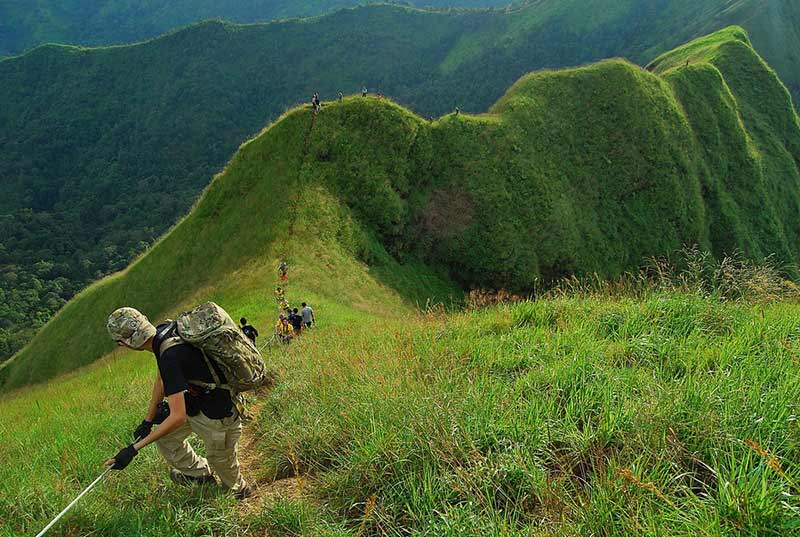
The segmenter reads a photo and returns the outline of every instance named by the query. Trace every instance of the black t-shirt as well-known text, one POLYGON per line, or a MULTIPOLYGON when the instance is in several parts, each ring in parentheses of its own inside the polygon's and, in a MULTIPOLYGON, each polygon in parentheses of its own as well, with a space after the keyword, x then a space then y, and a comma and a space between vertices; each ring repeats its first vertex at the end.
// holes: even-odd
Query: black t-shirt
POLYGON ((289 315, 288 319, 289 321, 292 325, 295 331, 297 331, 301 330, 303 322, 302 317, 302 316, 292 313, 294 314, 289 315))
MULTIPOLYGON (((190 389, 189 380, 213 383, 213 377, 200 350, 188 344, 179 344, 168 349, 161 355, 156 348, 157 363, 164 386, 165 397, 190 389)), ((186 394, 187 411, 188 415, 195 415, 194 409, 201 411, 210 419, 220 419, 231 416, 233 412, 233 406, 230 391, 219 388, 208 391, 192 385, 191 392, 186 394)), ((224 375, 217 370, 221 382, 225 382, 224 375)), ((159 332, 164 326, 158 326, 159 332)), ((155 343, 160 347, 160 341, 155 343)))
POLYGON ((249 325, 245 325, 241 327, 242 332, 252 341, 255 342, 258 335, 258 331, 253 326, 249 325))

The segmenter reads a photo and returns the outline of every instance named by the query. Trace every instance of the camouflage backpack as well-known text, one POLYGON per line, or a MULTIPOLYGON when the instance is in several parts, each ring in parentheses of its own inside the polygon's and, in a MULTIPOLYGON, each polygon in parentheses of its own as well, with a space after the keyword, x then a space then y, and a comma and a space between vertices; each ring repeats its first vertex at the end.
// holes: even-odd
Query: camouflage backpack
POLYGON ((188 382, 207 388, 223 388, 235 393, 252 390, 268 383, 270 379, 260 352, 251 340, 247 338, 225 310, 213 302, 208 302, 197 307, 190 312, 183 313, 157 334, 157 339, 161 340, 159 355, 177 344, 188 343, 201 351, 205 359, 214 381, 214 386, 194 381, 188 382), (213 365, 217 365, 225 377, 226 383, 221 383, 217 368, 213 365))

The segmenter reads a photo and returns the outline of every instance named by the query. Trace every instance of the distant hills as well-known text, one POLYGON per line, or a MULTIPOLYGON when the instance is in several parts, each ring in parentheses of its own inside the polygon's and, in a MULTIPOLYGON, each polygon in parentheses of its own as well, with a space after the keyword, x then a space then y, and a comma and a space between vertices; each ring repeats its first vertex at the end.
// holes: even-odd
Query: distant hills
POLYGON ((620 59, 585 67, 534 73, 519 79, 485 115, 450 114, 431 122, 385 99, 354 97, 326 105, 316 117, 307 106, 292 110, 258 136, 242 146, 188 217, 128 270, 95 284, 70 303, 0 374, 6 388, 42 380, 98 359, 114 347, 104 332, 104 316, 121 304, 135 305, 158 319, 215 289, 229 297, 255 293, 260 303, 268 298, 263 275, 255 279, 247 274, 266 271, 282 257, 303 256, 303 264, 324 265, 326 254, 307 260, 301 240, 325 243, 328 252, 343 252, 403 292, 403 278, 436 280, 432 274, 467 287, 501 287, 524 292, 547 280, 573 274, 596 273, 607 278, 638 267, 646 256, 666 255, 690 243, 719 255, 736 250, 753 259, 772 254, 783 263, 797 263, 800 249, 800 125, 786 88, 756 53, 742 28, 732 27, 662 55, 645 69, 620 59))
POLYGON ((5 2, 0 5, 0 56, 19 54, 33 47, 47 43, 57 43, 94 46, 131 43, 155 37, 171 30, 209 19, 221 19, 241 23, 264 22, 295 17, 306 17, 319 15, 343 8, 369 4, 401 4, 409 6, 436 8, 454 7, 469 8, 493 7, 510 5, 515 0, 423 0, 401 1, 341 0, 157 0, 145 2, 131 2, 118 0, 40 0, 33 5, 23 2, 5 2))
POLYGON ((791 50, 797 50, 796 24, 798 8, 796 3, 707 0, 662 2, 564 1, 535 2, 510 11, 429 12, 411 8, 374 6, 345 10, 313 19, 244 26, 210 21, 138 45, 91 49, 49 45, 0 63, 0 242, 0 360, 20 347, 65 301, 91 281, 122 268, 180 218, 240 143, 287 109, 319 90, 325 100, 357 92, 365 83, 373 93, 379 90, 425 117, 437 117, 459 106, 463 111, 484 112, 521 76, 533 70, 583 64, 607 57, 622 56, 643 65, 670 48, 730 22, 741 22, 751 31, 755 47, 778 67, 789 87, 797 87, 791 50))

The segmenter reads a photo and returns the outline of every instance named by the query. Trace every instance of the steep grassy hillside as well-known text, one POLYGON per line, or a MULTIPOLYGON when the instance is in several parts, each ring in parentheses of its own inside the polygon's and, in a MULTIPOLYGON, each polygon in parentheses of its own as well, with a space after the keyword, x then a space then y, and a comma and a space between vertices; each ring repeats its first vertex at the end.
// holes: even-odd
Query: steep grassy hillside
POLYGON ((742 29, 732 28, 690 44, 656 61, 652 67, 660 76, 618 59, 579 69, 536 73, 523 78, 484 116, 452 114, 432 123, 385 99, 354 97, 326 105, 317 116, 307 107, 296 109, 240 149, 191 215, 131 268, 94 286, 68 305, 0 374, 6 388, 38 381, 94 361, 112 348, 101 328, 105 314, 127 301, 158 318, 173 312, 205 289, 236 278, 236 271, 266 254, 275 261, 297 233, 340 245, 396 290, 423 303, 427 293, 453 279, 464 287, 489 287, 528 292, 561 276, 594 274, 609 278, 638 267, 647 256, 669 255, 689 243, 721 254, 737 251, 750 259, 773 255, 781 263, 797 263, 800 190, 800 128, 786 89, 753 51, 742 29), (432 281, 443 282, 415 292, 398 265, 407 265, 417 272, 433 266, 432 281), (709 112, 725 125, 715 136, 702 118, 709 112))
MULTIPOLYGON (((186 490, 170 484, 165 466, 153 448, 144 450, 123 473, 113 473, 54 529, 52 535, 262 536, 463 535, 555 536, 572 535, 791 535, 797 532, 798 434, 796 415, 800 386, 797 370, 800 309, 796 303, 757 305, 719 300, 684 291, 652 291, 641 297, 576 295, 459 314, 414 315, 391 293, 375 285, 359 264, 312 244, 292 252, 311 252, 303 271, 290 273, 290 299, 312 297, 323 326, 286 350, 273 350, 266 356, 281 378, 274 392, 255 398, 261 408, 258 421, 247 428, 241 452, 247 477, 260 489, 243 507, 219 490, 186 490), (338 290, 335 299, 316 298, 310 289, 338 290), (329 256, 326 264, 314 263, 316 255, 329 256)), ((123 445, 145 408, 154 366, 150 356, 116 351, 100 363, 53 382, 0 397, 0 458, 0 536, 32 535, 100 472, 100 462, 123 445)), ((233 312, 250 314, 262 328, 275 312, 259 288, 247 292, 225 285, 204 294, 224 302, 233 312)), ((253 266, 238 272, 239 282, 265 275, 253 266)))
MULTIPOLYGON (((241 141, 315 90, 327 97, 358 91, 364 83, 373 91, 384 91, 426 117, 451 111, 456 106, 475 112, 484 111, 519 77, 536 68, 574 65, 620 55, 642 64, 673 46, 726 24, 740 22, 753 31, 756 48, 765 51, 791 89, 799 79, 791 52, 796 46, 797 3, 775 0, 763 11, 755 0, 731 3, 719 0, 665 2, 604 0, 588 4, 574 0, 534 2, 511 12, 494 11, 434 13, 383 6, 349 10, 316 19, 250 26, 205 23, 157 40, 135 46, 93 50, 49 46, 0 64, 0 294, 0 359, 13 353, 69 298, 88 283, 125 266, 185 213, 204 185, 241 141)), ((25 9, 28 15, 53 13, 42 3, 39 10, 25 9)), ((109 28, 126 27, 117 19, 109 28)), ((182 2, 169 4, 182 13, 182 2)))
POLYGON ((725 239, 760 250, 772 245, 757 226, 771 226, 789 245, 797 226, 776 197, 785 195, 798 173, 779 153, 791 154, 798 127, 787 93, 735 27, 660 58, 648 71, 618 60, 578 69, 533 74, 520 80, 485 116, 451 115, 432 123, 387 100, 357 97, 326 106, 316 117, 308 108, 295 109, 241 147, 189 216, 130 268, 87 289, 62 310, 18 356, 0 370, 4 389, 51 380, 0 396, 0 535, 34 534, 100 471, 100 462, 123 445, 144 410, 154 367, 151 356, 115 349, 104 330, 105 317, 117 306, 129 303, 156 320, 211 298, 236 315, 246 315, 267 334, 276 314, 272 293, 279 259, 289 261, 288 299, 312 303, 321 325, 287 348, 271 348, 266 357, 280 378, 274 391, 253 397, 259 416, 246 432, 242 453, 246 473, 259 492, 240 506, 220 491, 176 488, 153 449, 145 450, 124 473, 113 474, 53 531, 55 535, 446 535, 792 535, 798 527, 798 357, 800 309, 795 301, 774 299, 770 272, 741 275, 733 265, 710 267, 712 286, 690 272, 659 286, 569 290, 532 302, 450 314, 438 306, 416 311, 413 304, 459 303, 453 280, 526 286, 566 265, 611 275, 691 239, 719 249, 716 222, 739 218, 725 239), (696 120, 710 106, 724 126, 710 155, 696 120), (765 173, 746 183, 719 165, 757 159, 765 173), (737 69, 770 83, 736 82, 737 69), (747 193, 772 209, 751 213, 747 193), (739 300, 731 285, 759 301, 739 300))

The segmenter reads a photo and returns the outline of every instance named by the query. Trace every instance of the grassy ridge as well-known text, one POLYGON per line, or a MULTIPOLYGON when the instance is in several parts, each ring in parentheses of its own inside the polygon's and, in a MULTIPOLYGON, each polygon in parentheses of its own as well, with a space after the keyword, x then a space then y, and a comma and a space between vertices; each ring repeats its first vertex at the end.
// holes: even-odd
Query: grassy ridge
MULTIPOLYGON (((683 294, 657 294, 644 299, 572 298, 523 304, 452 317, 407 322, 402 329, 350 331, 325 337, 318 347, 304 349, 308 356, 269 398, 272 411, 263 417, 261 453, 271 476, 293 474, 287 453, 296 453, 301 470, 310 474, 312 494, 334 511, 324 521, 349 520, 354 533, 360 522, 376 533, 432 535, 688 535, 789 534, 797 530, 797 428, 793 418, 799 391, 795 352, 797 305, 777 305, 764 308, 719 303, 683 294), (351 342, 347 348, 335 348, 334 340, 351 342)), ((278 534, 315 534, 321 516, 295 505, 296 520, 290 523, 271 512, 266 517, 278 534)))
MULTIPOLYGON (((138 45, 92 49, 49 45, 0 63, 0 226, 0 361, 15 352, 72 296, 91 282, 125 267, 179 219, 242 141, 316 90, 326 97, 357 91, 365 83, 371 91, 384 91, 426 117, 447 113, 457 106, 470 111, 486 111, 516 79, 535 69, 582 64, 619 55, 642 64, 673 46, 731 23, 741 23, 752 31, 754 42, 794 91, 800 78, 790 52, 798 44, 791 21, 797 20, 797 2, 774 0, 763 11, 759 0, 744 0, 733 5, 723 0, 653 2, 648 0, 554 1, 532 3, 508 11, 432 12, 386 5, 343 10, 323 17, 243 26, 209 21, 138 45)), ((126 31, 126 22, 146 20, 159 3, 150 2, 119 18, 118 3, 107 3, 98 16, 115 19, 107 29, 126 31)), ((195 10, 184 9, 186 2, 173 2, 156 11, 156 19, 172 20, 172 14, 210 16, 208 2, 193 2, 195 10)), ((44 1, 23 12, 25 17, 67 18, 67 2, 64 13, 44 1)), ((262 3, 238 3, 236 8, 254 17, 262 3)), ((1 11, 14 6, 0 6, 0 21, 12 20, 1 11)), ((7 22, 0 30, 1 38, 13 24, 7 22)), ((97 36, 90 21, 81 26, 97 36)), ((97 6, 82 1, 81 9, 97 6)), ((86 21, 85 10, 74 11, 86 21)))
MULTIPOLYGON (((248 457, 260 463, 247 469, 249 479, 267 483, 299 472, 304 476, 303 495, 238 509, 225 494, 189 492, 169 484, 165 467, 152 449, 144 451, 124 473, 112 475, 54 530, 56 536, 95 531, 99 535, 141 534, 180 535, 363 535, 365 531, 393 535, 736 535, 741 533, 787 535, 797 530, 798 433, 795 417, 800 384, 796 375, 800 313, 796 304, 751 305, 714 299, 684 291, 652 291, 637 299, 616 295, 572 295, 458 314, 413 315, 392 294, 378 288, 358 265, 309 243, 301 271, 290 274, 290 298, 311 296, 324 325, 288 350, 267 355, 281 379, 248 435, 260 439, 248 457), (340 295, 327 300, 310 291, 318 285, 332 290, 338 281, 340 295), (346 306, 363 293, 372 310, 346 306), (329 265, 311 263, 317 255, 326 255, 329 265)), ((78 374, 0 398, 3 465, 0 469, 0 535, 33 534, 98 472, 98 463, 121 445, 144 409, 153 365, 149 356, 119 352, 78 374)), ((224 286, 208 293, 234 311, 252 315, 260 326, 274 316, 274 306, 258 289, 246 293, 224 286)), ((266 275, 252 267, 239 273, 244 280, 266 275)))
MULTIPOLYGON (((36 533, 55 513, 55 506, 66 503, 99 472, 102 459, 128 441, 130 424, 139 421, 156 368, 151 355, 115 350, 104 360, 58 380, 0 397, 1 432, 7 440, 0 447, 2 485, 0 489, 0 535, 7 536, 36 533)), ((96 531, 101 535, 204 535, 227 531, 239 536, 255 526, 253 520, 241 521, 231 510, 233 503, 225 494, 186 494, 179 489, 164 489, 164 467, 155 450, 144 451, 125 475, 112 476, 53 532, 58 535, 96 531), (141 509, 129 509, 133 504, 143 504, 141 509)), ((392 320, 414 311, 407 302, 371 277, 366 266, 353 260, 350 252, 338 244, 321 242, 316 238, 298 236, 296 245, 290 242, 280 253, 292 262, 287 296, 294 303, 304 300, 313 304, 326 331, 381 319, 392 320)), ((262 252, 260 256, 238 267, 227 281, 211 283, 190 296, 189 301, 211 299, 223 304, 235 316, 246 315, 268 338, 275 315, 275 303, 268 282, 275 282, 278 259, 262 252)), ((432 296, 451 290, 421 270, 416 284, 418 293, 432 296)), ((267 355, 268 364, 280 370, 282 376, 291 376, 291 362, 277 350, 267 355)), ((327 224, 332 229, 348 227, 347 217, 329 206, 330 213, 314 222, 327 224)), ((149 305, 145 311, 158 320, 161 311, 149 305)), ((258 468, 249 469, 248 478, 255 480, 260 472, 258 468)), ((92 343, 105 346, 105 340, 94 335, 92 343)), ((325 203, 325 197, 317 195, 316 207, 325 203)), ((139 298, 147 296, 147 287, 139 292, 139 298)), ((301 359, 301 348, 291 355, 301 359)), ((389 270, 402 274, 401 266, 389 270)), ((104 309, 102 302, 92 306, 104 309)))
MULTIPOLYGON (((780 263, 796 263, 799 171, 795 159, 800 130, 786 90, 747 44, 740 29, 731 29, 688 46, 712 57, 665 71, 663 77, 619 60, 579 69, 538 73, 521 79, 486 116, 450 115, 431 123, 384 99, 354 97, 326 105, 316 117, 307 108, 295 110, 243 147, 207 192, 195 211, 147 255, 123 274, 100 283, 71 304, 0 374, 5 387, 38 381, 95 360, 111 348, 101 329, 105 314, 127 301, 156 317, 171 313, 210 286, 229 281, 242 265, 264 256, 277 258, 293 233, 316 234, 342 246, 360 261, 377 268, 372 274, 421 303, 429 288, 408 284, 410 278, 393 276, 399 262, 430 273, 431 282, 453 280, 465 287, 481 286, 526 292, 563 275, 596 273, 609 278, 638 267, 645 257, 669 254, 690 243, 723 254, 738 250, 751 259, 773 254, 780 263), (691 119, 693 110, 729 121, 716 146, 704 139, 706 125, 691 119), (702 81, 707 92, 719 98, 695 102, 697 96, 681 89, 699 72, 717 72, 717 79, 702 81), (69 344, 76 338, 86 342, 78 349, 69 344)), ((667 57, 652 68, 666 68, 667 57)))
POLYGON ((551 251, 589 266, 604 262, 609 275, 633 262, 632 256, 667 252, 686 232, 715 247, 720 222, 736 214, 742 229, 730 231, 731 243, 767 247, 744 213, 746 196, 762 196, 767 218, 783 219, 782 204, 769 199, 787 184, 763 175, 749 186, 718 167, 726 150, 783 171, 785 181, 796 180, 779 148, 792 155, 792 125, 781 123, 769 84, 757 87, 762 103, 730 79, 728 41, 746 73, 771 75, 735 29, 706 41, 707 57, 649 72, 622 61, 523 78, 486 116, 452 115, 430 123, 390 101, 357 97, 326 105, 316 117, 305 107, 291 112, 241 148, 188 217, 130 269, 92 287, 68 305, 1 373, 6 388, 53 379, 0 397, 0 536, 36 532, 99 472, 99 463, 122 446, 144 410, 154 365, 148 355, 114 350, 103 329, 107 312, 126 302, 159 319, 203 300, 214 300, 268 332, 276 312, 271 292, 280 258, 290 261, 289 300, 311 302, 322 322, 317 330, 266 357, 281 379, 274 391, 262 397, 260 418, 248 431, 248 477, 266 491, 272 481, 299 475, 301 494, 238 507, 223 493, 181 490, 169 484, 165 467, 152 449, 144 451, 124 473, 113 475, 55 530, 56 535, 326 535, 789 535, 799 530, 797 405, 800 308, 795 301, 748 302, 698 286, 654 287, 631 293, 575 293, 454 314, 435 307, 419 315, 412 304, 452 300, 460 294, 451 279, 510 282, 543 273, 551 251), (720 131, 698 129, 695 115, 716 106, 720 131), (56 380, 51 377, 106 356, 103 360, 56 380), (637 228, 663 233, 636 236, 637 228), (592 236, 590 222, 604 226, 592 236))

